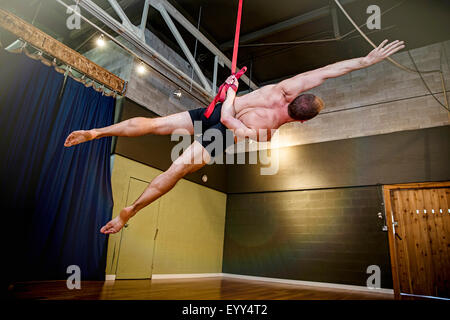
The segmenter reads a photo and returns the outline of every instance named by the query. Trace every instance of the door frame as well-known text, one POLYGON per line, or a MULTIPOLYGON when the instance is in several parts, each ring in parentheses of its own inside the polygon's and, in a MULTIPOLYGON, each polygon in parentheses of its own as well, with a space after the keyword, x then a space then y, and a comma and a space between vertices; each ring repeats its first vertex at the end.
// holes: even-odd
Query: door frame
POLYGON ((395 242, 395 230, 393 213, 391 199, 391 191, 401 189, 420 189, 433 188, 450 187, 450 180, 445 182, 435 182, 413 183, 400 184, 388 185, 383 185, 383 195, 385 207, 385 212, 386 222, 388 229, 388 235, 389 249, 391 262, 391 266, 395 299, 401 299, 400 284, 399 276, 398 271, 396 243, 395 242))
MULTIPOLYGON (((156 199, 153 203, 158 202, 158 211, 156 219, 156 224, 155 233, 153 237, 153 243, 152 262, 150 268, 150 278, 142 278, 143 279, 151 279, 153 274, 156 243, 157 235, 159 231, 158 225, 159 221, 159 217, 160 199, 156 199)), ((120 254, 122 243, 123 236, 126 227, 120 230, 120 237, 118 241, 117 256, 115 266, 115 272, 114 270, 115 279, 117 279, 119 262, 120 262, 120 254)), ((134 176, 130 175, 128 178, 128 184, 126 193, 126 197, 123 198, 124 203, 122 205, 128 206, 128 202, 131 185, 131 181, 134 180, 148 184, 150 184, 150 182, 134 176)), ((129 279, 123 278, 117 280, 127 280, 129 279)), ((136 279, 130 279, 133 280, 142 279, 140 278, 136 279)), ((115 249, 114 252, 115 255, 115 249)))

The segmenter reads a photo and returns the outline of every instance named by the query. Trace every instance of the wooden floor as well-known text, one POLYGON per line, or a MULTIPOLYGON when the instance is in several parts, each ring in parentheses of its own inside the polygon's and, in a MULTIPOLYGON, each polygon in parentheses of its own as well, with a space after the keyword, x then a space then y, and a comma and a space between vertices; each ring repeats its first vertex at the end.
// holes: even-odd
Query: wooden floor
POLYGON ((336 289, 328 289, 286 284, 281 284, 257 281, 223 278, 199 278, 195 279, 145 280, 121 280, 101 282, 91 281, 82 282, 80 290, 68 290, 65 281, 53 281, 17 283, 8 290, 10 298, 20 299, 70 300, 74 299, 87 300, 366 300, 393 299, 393 295, 388 294, 364 292, 336 289))

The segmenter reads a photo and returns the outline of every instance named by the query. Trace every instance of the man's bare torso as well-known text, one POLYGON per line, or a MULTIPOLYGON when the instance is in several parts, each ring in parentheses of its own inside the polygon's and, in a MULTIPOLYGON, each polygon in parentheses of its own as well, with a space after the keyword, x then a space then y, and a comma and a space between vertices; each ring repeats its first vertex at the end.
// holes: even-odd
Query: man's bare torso
POLYGON ((280 88, 276 85, 268 85, 250 93, 236 98, 234 104, 237 119, 241 120, 249 129, 278 129, 283 123, 280 116, 280 111, 287 107, 288 101, 280 88))

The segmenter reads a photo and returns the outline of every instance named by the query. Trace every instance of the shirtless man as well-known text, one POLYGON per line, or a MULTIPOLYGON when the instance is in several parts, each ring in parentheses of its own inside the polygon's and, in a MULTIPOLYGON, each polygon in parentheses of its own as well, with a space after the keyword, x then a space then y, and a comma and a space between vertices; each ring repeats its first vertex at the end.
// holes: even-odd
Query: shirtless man
MULTIPOLYGON (((179 129, 187 130, 190 134, 194 134, 194 121, 201 121, 203 133, 210 128, 219 129, 224 135, 227 128, 231 130, 237 138, 241 139, 247 137, 254 140, 264 140, 258 133, 260 129, 277 129, 284 124, 289 122, 310 120, 318 114, 324 107, 323 101, 315 95, 302 93, 320 85, 327 79, 341 76, 356 70, 368 67, 381 61, 405 47, 402 41, 395 41, 390 44, 385 40, 365 57, 352 59, 329 65, 319 69, 303 73, 274 85, 268 85, 243 96, 237 97, 232 87, 228 89, 226 99, 223 104, 217 104, 211 116, 207 119, 204 115, 204 108, 183 112, 160 118, 133 118, 105 128, 77 131, 70 133, 65 142, 65 146, 69 147, 91 140, 109 136, 122 136, 131 137, 149 134, 168 135, 179 129)), ((154 179, 139 198, 130 206, 123 209, 117 217, 106 224, 100 231, 105 234, 117 233, 124 225, 132 217, 139 211, 172 189, 178 181, 188 174, 198 170, 210 162, 211 156, 206 148, 212 142, 197 140, 175 160, 169 169, 154 179), (199 158, 203 161, 193 161, 199 158)), ((232 76, 227 79, 228 83, 238 86, 238 80, 232 76)), ((269 135, 266 140, 271 140, 269 135)))

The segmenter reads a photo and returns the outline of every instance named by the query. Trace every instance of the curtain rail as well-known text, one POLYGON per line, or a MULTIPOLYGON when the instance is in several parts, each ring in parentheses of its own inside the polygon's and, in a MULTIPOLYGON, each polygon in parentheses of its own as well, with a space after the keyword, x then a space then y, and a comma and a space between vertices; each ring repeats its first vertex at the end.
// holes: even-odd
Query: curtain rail
MULTIPOLYGON (((52 56, 48 53, 43 51, 22 39, 20 39, 24 44, 20 48, 6 51, 14 53, 23 53, 32 59, 37 59, 48 66, 53 66, 58 73, 63 73, 67 76, 69 76, 73 79, 84 84, 87 87, 91 87, 95 90, 102 93, 107 96, 114 96, 115 98, 118 96, 123 96, 123 93, 108 88, 102 83, 94 79, 87 74, 80 70, 64 63, 64 62, 59 60, 60 65, 58 65, 58 59, 52 56), (81 74, 81 78, 74 75, 72 71, 75 71, 81 74), (32 47, 36 52, 32 54, 27 48, 32 47), (51 59, 47 59, 44 55, 49 57, 51 59), (106 90, 110 91, 112 93, 108 93, 106 90), (97 84, 97 87, 94 85, 97 84)), ((0 44, 0 48, 2 47, 0 44)))
POLYGON ((60 61, 81 73, 86 75, 90 78, 103 85, 109 89, 122 95, 126 92, 126 82, 122 79, 100 66, 96 64, 84 56, 70 48, 28 23, 11 13, 0 8, 0 27, 14 34, 21 39, 39 50, 60 61))

